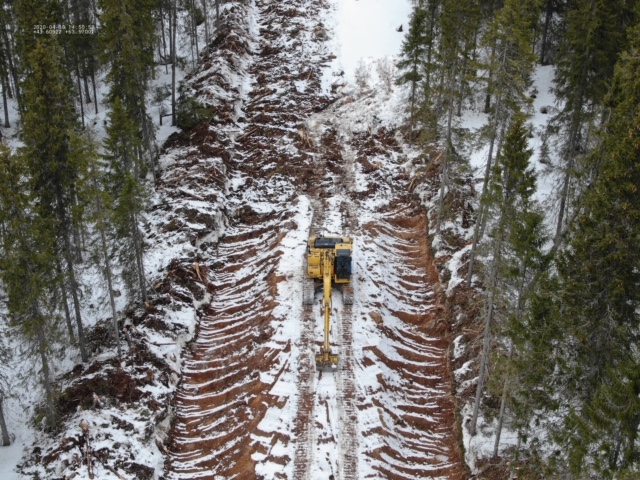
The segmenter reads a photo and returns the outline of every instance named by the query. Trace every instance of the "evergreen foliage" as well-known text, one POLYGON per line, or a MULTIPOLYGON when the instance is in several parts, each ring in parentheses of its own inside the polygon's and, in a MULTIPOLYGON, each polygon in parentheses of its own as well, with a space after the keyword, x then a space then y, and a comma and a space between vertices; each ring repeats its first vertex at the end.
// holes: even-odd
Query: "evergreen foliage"
POLYGON ((83 143, 76 132, 77 124, 71 93, 69 76, 62 63, 63 54, 55 36, 44 36, 35 40, 34 49, 25 58, 29 73, 24 81, 24 106, 21 155, 25 160, 29 172, 30 186, 34 201, 33 207, 36 214, 44 219, 51 230, 50 234, 55 243, 55 251, 64 267, 65 278, 61 279, 71 293, 74 305, 80 351, 84 362, 88 360, 79 303, 73 240, 73 230, 82 227, 81 210, 77 208, 77 200, 81 193, 81 182, 86 173, 87 166, 83 143))
POLYGON ((429 46, 433 43, 433 39, 429 37, 429 26, 427 25, 428 13, 419 3, 414 10, 410 19, 408 31, 402 45, 401 55, 399 60, 397 66, 401 73, 397 80, 398 85, 410 84, 410 121, 412 128, 415 121, 416 102, 423 100, 419 96, 421 82, 423 78, 423 69, 426 64, 425 56, 429 46))
POLYGON ((156 38, 152 13, 156 3, 152 0, 100 0, 99 5, 102 11, 101 17, 100 42, 103 62, 109 66, 106 81, 110 87, 108 101, 111 106, 118 97, 128 116, 135 121, 139 143, 136 147, 137 164, 134 168, 135 174, 143 175, 146 171, 146 165, 142 161, 145 154, 149 163, 153 168, 155 137, 153 124, 147 112, 145 96, 154 73, 154 61, 153 50, 156 38))
POLYGON ((585 192, 581 212, 571 230, 569 247, 560 253, 556 261, 557 274, 538 289, 529 325, 530 330, 524 351, 530 364, 526 369, 526 381, 537 386, 538 398, 532 398, 538 411, 556 410, 561 420, 554 430, 556 440, 564 446, 559 469, 569 469, 575 476, 597 475, 601 478, 615 478, 618 472, 637 473, 639 456, 637 439, 640 416, 637 333, 640 326, 640 210, 640 129, 640 60, 640 27, 631 32, 631 49, 621 57, 616 67, 613 85, 607 103, 610 107, 610 117, 603 130, 601 147, 591 154, 591 162, 598 165, 599 173, 590 189, 585 192))
POLYGON ((190 131, 203 121, 208 121, 212 118, 214 110, 212 107, 209 107, 202 104, 193 97, 185 97, 183 96, 178 104, 177 115, 177 126, 185 131, 190 131))
MULTIPOLYGON (((533 152, 528 145, 529 130, 524 125, 524 116, 517 113, 506 134, 504 145, 493 173, 494 180, 487 201, 488 215, 494 219, 490 227, 490 264, 485 282, 487 295, 487 312, 485 316, 485 325, 483 349, 474 413, 471 426, 473 433, 478 412, 478 408, 484 386, 491 336, 496 329, 492 324, 497 311, 501 312, 502 320, 498 325, 504 336, 510 329, 518 328, 525 306, 525 288, 528 278, 547 265, 542 250, 545 239, 542 215, 532 199, 535 190, 536 176, 529 164, 533 152)), ((505 390, 509 378, 504 378, 505 390)), ((502 400, 506 402, 506 391, 502 400)), ((514 356, 512 351, 508 361, 514 356)), ((508 376, 511 369, 506 369, 508 376)))
POLYGON ((56 276, 56 255, 54 249, 55 242, 53 236, 52 219, 40 216, 35 213, 26 180, 28 175, 24 160, 11 155, 6 147, 0 145, 0 221, 3 225, 2 252, 0 259, 0 278, 7 295, 7 305, 11 323, 27 342, 27 356, 39 358, 42 383, 46 391, 45 408, 48 427, 52 429, 56 427, 55 393, 49 365, 53 344, 59 336, 58 331, 54 289, 59 280, 56 276))
POLYGON ((561 155, 561 163, 559 167, 563 172, 563 180, 558 194, 560 206, 554 242, 558 243, 567 227, 567 217, 574 217, 579 207, 576 203, 585 185, 592 180, 591 175, 580 160, 590 150, 595 147, 595 139, 592 133, 600 122, 602 110, 602 103, 613 74, 614 67, 620 52, 626 47, 626 28, 633 23, 633 3, 622 0, 609 1, 595 0, 575 0, 567 14, 567 30, 561 46, 554 80, 556 95, 563 107, 552 123, 559 132, 559 148, 561 155))
POLYGON ((120 252, 120 260, 123 270, 123 276, 131 300, 138 298, 146 301, 146 290, 144 274, 142 237, 138 225, 138 219, 144 208, 146 194, 134 167, 136 156, 136 151, 140 144, 135 121, 129 116, 119 98, 115 97, 106 130, 107 136, 105 140, 105 159, 109 162, 106 182, 108 191, 113 199, 113 214, 112 218, 118 238, 122 241, 120 252))

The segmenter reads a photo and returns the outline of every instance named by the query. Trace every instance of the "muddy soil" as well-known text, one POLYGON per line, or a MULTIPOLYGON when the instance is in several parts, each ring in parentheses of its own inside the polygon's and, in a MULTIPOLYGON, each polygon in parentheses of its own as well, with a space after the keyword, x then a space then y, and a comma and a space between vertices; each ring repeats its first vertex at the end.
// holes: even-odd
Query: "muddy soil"
MULTIPOLYGON (((213 185, 231 185, 224 209, 229 223, 223 238, 203 248, 202 273, 206 287, 196 335, 185 354, 179 386, 172 403, 173 416, 164 475, 169 479, 269 478, 306 479, 319 470, 313 442, 327 441, 336 452, 336 478, 467 479, 451 388, 449 315, 442 295, 438 274, 429 250, 426 214, 409 190, 410 182, 400 167, 401 148, 395 131, 368 129, 356 134, 344 131, 340 119, 351 107, 338 94, 321 92, 322 65, 331 59, 322 18, 330 4, 310 0, 256 1, 257 15, 258 42, 252 45, 238 32, 217 39, 209 55, 243 54, 251 58, 249 73, 251 90, 245 98, 238 94, 212 125, 201 125, 187 137, 173 137, 165 149, 192 148, 179 167, 185 171, 159 187, 174 190, 179 182, 207 182, 213 185), (283 323, 282 287, 292 280, 282 273, 282 257, 290 232, 308 233, 319 226, 342 229, 355 238, 354 283, 356 302, 351 310, 336 309, 338 344, 345 363, 329 392, 336 392, 332 400, 339 411, 336 434, 324 436, 321 414, 324 405, 313 390, 320 384, 307 350, 317 347, 318 340, 299 304, 292 308, 299 318, 283 323), (264 431, 265 420, 275 412, 292 413, 282 429, 264 431), (295 377, 296 393, 278 391, 279 381, 295 377), (219 158, 225 168, 208 170, 201 166, 211 157, 219 158), (231 118, 239 105, 242 118, 231 118), (263 209, 247 205, 247 197, 263 209), (312 226, 299 223, 312 217, 312 226)), ((191 234, 196 245, 208 236, 214 221, 185 211, 165 228, 189 229, 187 219, 204 226, 191 234)), ((211 73, 211 78, 198 77, 191 82, 197 91, 206 91, 207 82, 225 82, 211 73)))

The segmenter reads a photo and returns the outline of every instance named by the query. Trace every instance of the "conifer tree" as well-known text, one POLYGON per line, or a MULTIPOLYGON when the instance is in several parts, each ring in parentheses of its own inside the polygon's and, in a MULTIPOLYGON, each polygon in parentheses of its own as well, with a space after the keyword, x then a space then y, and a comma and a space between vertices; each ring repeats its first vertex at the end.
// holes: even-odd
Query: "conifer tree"
POLYGON ((441 115, 446 119, 443 135, 444 149, 442 159, 441 185, 439 194, 438 213, 435 228, 439 232, 443 213, 445 196, 451 181, 451 168, 454 155, 453 144, 453 116, 458 112, 463 100, 466 87, 469 57, 475 46, 476 33, 480 26, 480 18, 478 5, 476 0, 467 0, 461 1, 445 0, 439 20, 441 33, 438 51, 438 67, 433 86, 429 86, 429 91, 435 99, 434 110, 437 116, 441 115))
MULTIPOLYGON (((485 316, 483 348, 474 409, 470 426, 471 433, 475 434, 476 423, 482 394, 485 386, 486 371, 495 312, 500 297, 513 298, 513 291, 507 292, 504 286, 505 277, 512 279, 527 272, 520 272, 528 258, 520 256, 529 250, 536 250, 540 248, 542 240, 538 238, 522 238, 525 232, 529 233, 532 227, 538 231, 542 220, 541 216, 532 211, 531 198, 535 190, 535 175, 528 164, 533 151, 528 146, 528 131, 524 124, 524 115, 516 115, 507 133, 504 146, 494 173, 495 180, 492 185, 491 201, 488 205, 496 219, 492 231, 490 262, 486 284, 487 298, 487 312, 485 316), (509 271, 509 275, 505 275, 505 270, 509 271)), ((509 305, 502 306, 519 315, 523 302, 519 299, 509 305)), ((522 292, 522 281, 515 281, 515 290, 522 292)))
POLYGON ((597 128, 602 110, 602 103, 613 74, 613 68, 620 52, 626 47, 625 31, 633 18, 631 10, 632 3, 621 0, 606 1, 576 0, 567 15, 567 28, 560 51, 554 80, 556 96, 563 106, 559 114, 553 119, 555 127, 559 129, 560 169, 562 173, 562 180, 558 194, 559 206, 554 242, 558 244, 567 226, 568 210, 572 217, 578 206, 574 204, 585 184, 593 180, 580 160, 594 145, 593 131, 597 128))
POLYGON ((481 197, 481 206, 477 216, 467 278, 467 285, 471 285, 477 244, 481 241, 486 220, 485 209, 486 197, 491 179, 492 167, 497 148, 507 126, 518 112, 529 110, 530 101, 527 91, 531 83, 531 76, 535 63, 535 57, 531 50, 532 27, 529 6, 517 0, 506 0, 503 8, 498 11, 485 36, 484 43, 493 52, 486 67, 491 73, 490 89, 494 100, 489 116, 489 122, 486 129, 488 136, 489 148, 481 197))
POLYGON ((637 333, 640 326, 640 272, 637 267, 640 261, 640 129, 640 27, 636 26, 630 33, 630 50, 621 56, 616 67, 611 91, 605 103, 609 111, 601 135, 601 146, 590 154, 588 163, 597 166, 598 173, 589 189, 585 190, 580 212, 568 232, 569 246, 557 256, 554 275, 542 281, 532 299, 531 313, 519 335, 520 377, 528 387, 528 394, 522 389, 519 407, 542 416, 551 413, 557 421, 548 428, 560 446, 557 461, 562 471, 569 471, 574 478, 627 478, 639 469, 637 439, 640 416, 640 380, 638 376, 640 358, 637 348, 637 333))
POLYGON ((118 237, 122 239, 123 245, 120 251, 120 256, 124 279, 131 299, 138 297, 146 301, 146 292, 142 235, 138 227, 139 218, 144 208, 145 192, 132 166, 136 160, 136 153, 140 140, 137 134, 136 123, 127 113, 119 98, 115 97, 107 126, 107 137, 105 141, 105 158, 109 163, 109 174, 108 183, 111 195, 114 199, 114 213, 113 220, 116 226, 118 237))
POLYGON ((115 303, 114 286, 114 273, 111 259, 112 255, 114 231, 113 218, 114 214, 113 207, 113 198, 108 189, 108 181, 104 181, 104 174, 96 168, 90 172, 90 193, 88 201, 91 211, 91 219, 98 237, 97 246, 94 253, 95 261, 102 271, 106 281, 112 316, 112 328, 113 336, 116 342, 118 357, 122 357, 117 319, 117 311, 115 303))
POLYGON ((427 60, 425 59, 426 52, 429 47, 428 26, 426 22, 427 16, 427 12, 419 4, 415 6, 411 16, 407 33, 402 45, 401 57, 397 65, 401 73, 397 81, 398 85, 410 84, 410 126, 412 130, 415 124, 415 117, 417 102, 422 100, 418 95, 420 91, 420 87, 423 76, 422 72, 423 66, 427 60))
POLYGON ((540 44, 539 63, 544 66, 550 63, 553 52, 558 49, 560 38, 560 33, 563 29, 562 25, 565 18, 565 12, 567 0, 544 0, 542 7, 543 18, 541 24, 541 33, 540 44))
POLYGON ((47 424, 50 429, 55 428, 57 419, 55 407, 55 391, 50 364, 53 343, 58 336, 53 289, 59 280, 56 278, 54 240, 51 235, 52 229, 52 220, 35 214, 29 194, 29 186, 26 181, 29 172, 25 168, 24 158, 14 158, 4 146, 0 146, 0 217, 5 229, 3 239, 3 248, 0 260, 0 278, 7 295, 7 304, 10 320, 27 342, 29 358, 36 357, 40 362, 40 373, 45 392, 45 408, 47 424))
POLYGON ((36 37, 33 50, 27 55, 25 62, 28 67, 28 74, 24 84, 24 107, 22 137, 24 144, 20 153, 26 160, 31 182, 30 189, 34 196, 34 209, 51 227, 56 250, 64 267, 65 281, 73 301, 80 351, 83 361, 88 361, 81 312, 73 242, 73 230, 79 222, 76 200, 81 188, 80 184, 87 167, 83 143, 76 133, 77 121, 71 95, 70 78, 62 63, 63 53, 54 35, 36 37))
POLYGON ((154 126, 147 113, 145 96, 154 72, 154 63, 153 50, 155 43, 155 29, 152 14, 154 4, 153 0, 100 0, 99 4, 102 11, 100 18, 101 23, 100 36, 103 62, 109 66, 106 80, 110 87, 108 101, 112 105, 118 97, 128 115, 137 124, 137 135, 140 141, 136 148, 137 160, 132 173, 136 175, 143 175, 149 167, 142 161, 145 156, 153 169, 155 137, 154 126))
POLYGON ((18 104, 19 110, 21 105, 21 95, 19 87, 17 58, 16 53, 15 39, 16 21, 14 13, 14 8, 10 8, 7 2, 3 0, 0 3, 0 82, 3 91, 4 123, 5 128, 9 128, 8 107, 7 98, 15 98, 18 104))
POLYGON ((637 439, 640 416, 640 379, 638 375, 640 355, 637 349, 637 334, 640 324, 640 220, 640 85, 640 24, 630 32, 630 50, 622 55, 616 67, 612 89, 607 102, 610 107, 610 119, 605 125, 601 147, 594 154, 593 162, 598 165, 599 174, 592 188, 585 195, 583 210, 571 232, 571 246, 559 257, 558 270, 560 292, 558 318, 567 333, 558 340, 558 349, 555 356, 557 373, 571 379, 564 390, 576 413, 566 416, 559 438, 568 443, 568 462, 575 474, 591 470, 611 479, 615 471, 639 467, 637 439))

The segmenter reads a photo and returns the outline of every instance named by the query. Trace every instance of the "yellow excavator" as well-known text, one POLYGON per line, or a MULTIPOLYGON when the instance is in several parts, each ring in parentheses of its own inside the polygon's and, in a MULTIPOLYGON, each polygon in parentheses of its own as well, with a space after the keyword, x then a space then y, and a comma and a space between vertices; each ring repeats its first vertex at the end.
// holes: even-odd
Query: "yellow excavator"
POLYGON ((322 371, 332 371, 338 368, 338 355, 332 353, 330 341, 331 326, 330 322, 331 306, 331 298, 333 285, 339 286, 342 291, 344 305, 349 306, 353 304, 353 289, 351 284, 352 264, 352 238, 340 236, 311 236, 308 241, 307 252, 307 278, 305 282, 303 296, 303 303, 306 307, 313 306, 316 288, 322 285, 323 292, 324 340, 320 353, 316 355, 316 369, 322 371))

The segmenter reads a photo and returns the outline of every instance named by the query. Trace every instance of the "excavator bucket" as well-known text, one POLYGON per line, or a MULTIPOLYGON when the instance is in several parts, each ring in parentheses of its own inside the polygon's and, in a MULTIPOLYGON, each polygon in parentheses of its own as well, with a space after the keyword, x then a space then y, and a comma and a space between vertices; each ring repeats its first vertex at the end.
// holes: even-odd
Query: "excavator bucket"
POLYGON ((338 355, 333 355, 325 356, 321 354, 316 356, 316 370, 319 372, 335 372, 338 368, 338 355))
POLYGON ((316 371, 332 372, 337 370, 339 363, 339 358, 337 354, 326 353, 323 351, 316 356, 316 371))

